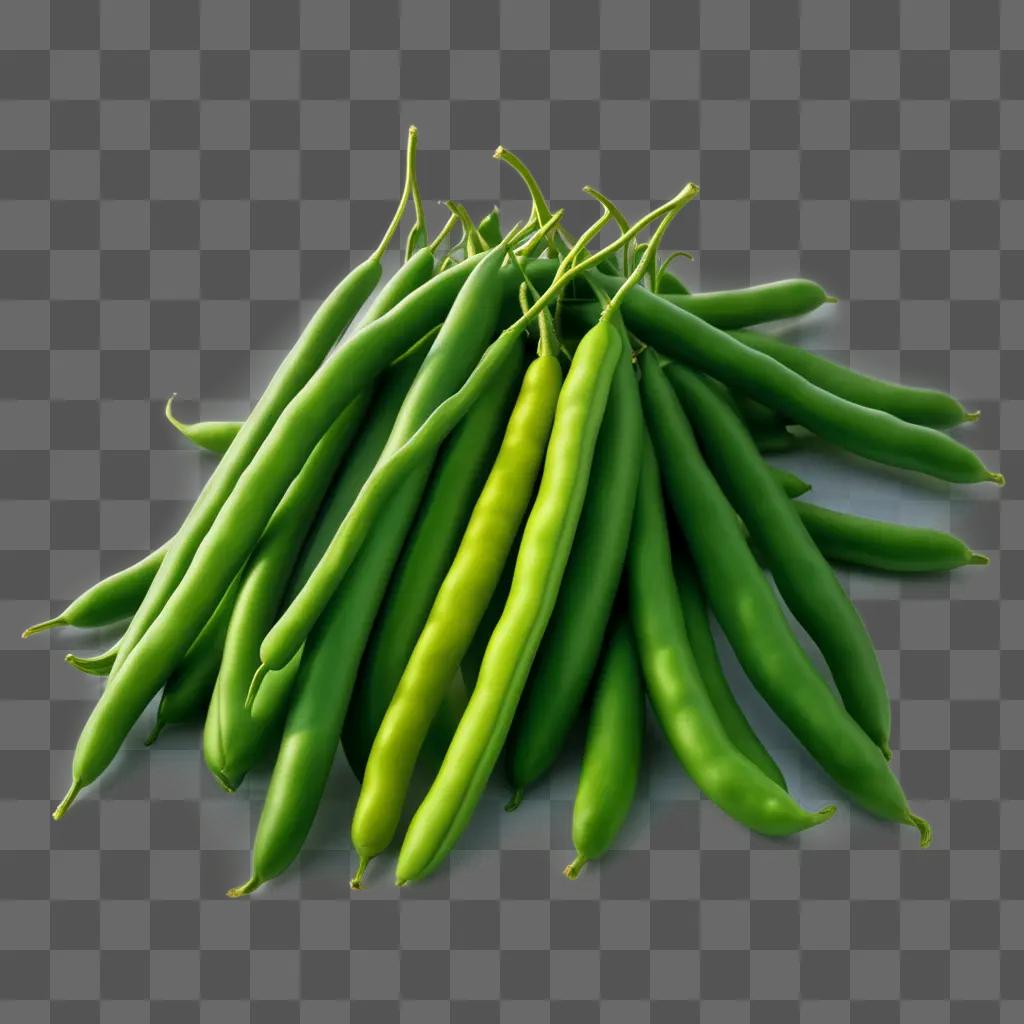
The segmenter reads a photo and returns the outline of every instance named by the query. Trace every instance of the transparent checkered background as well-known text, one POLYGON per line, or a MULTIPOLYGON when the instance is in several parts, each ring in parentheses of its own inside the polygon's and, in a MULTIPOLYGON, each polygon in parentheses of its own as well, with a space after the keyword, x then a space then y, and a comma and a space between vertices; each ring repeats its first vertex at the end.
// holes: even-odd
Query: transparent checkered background
MULTIPOLYGON (((1024 373, 1020 337, 1024 276, 1024 5, 1011 0, 633 2, 434 0, 275 3, 232 0, 3 0, 0 12, 0 638, 0 1019, 11 1024, 117 1022, 631 1022, 1011 1022, 1024 1015, 1024 707, 1019 690, 1024 646, 1024 373), (849 580, 880 649, 895 703, 897 766, 915 807, 935 823, 935 848, 918 852, 911 836, 843 808, 831 824, 788 844, 751 837, 697 797, 654 732, 650 766, 619 849, 573 884, 563 879, 578 750, 514 817, 503 815, 495 786, 445 871, 399 895, 381 864, 368 891, 349 897, 347 836, 354 784, 340 763, 302 866, 249 901, 224 900, 224 888, 243 879, 264 777, 229 799, 204 774, 194 729, 169 732, 150 753, 136 735, 107 777, 56 827, 47 813, 67 784, 72 743, 99 689, 62 664, 66 648, 99 649, 106 638, 17 636, 101 575, 128 563, 174 530, 208 469, 162 422, 162 401, 177 390, 183 415, 236 416, 265 380, 319 297, 378 237, 400 187, 404 127, 421 127, 420 175, 428 199, 463 198, 478 215, 498 196, 517 216, 524 208, 521 185, 489 157, 498 140, 521 153, 577 224, 590 213, 577 188, 591 181, 638 212, 696 178, 704 193, 673 227, 675 243, 697 251, 690 282, 712 288, 802 273, 850 302, 811 320, 806 342, 866 370, 951 389, 984 414, 969 440, 1010 477, 1000 502, 990 487, 951 490, 814 453, 790 461, 813 478, 822 502, 955 529, 994 558, 991 569, 917 581, 849 580)), ((836 795, 758 706, 752 710, 808 804, 836 795)))

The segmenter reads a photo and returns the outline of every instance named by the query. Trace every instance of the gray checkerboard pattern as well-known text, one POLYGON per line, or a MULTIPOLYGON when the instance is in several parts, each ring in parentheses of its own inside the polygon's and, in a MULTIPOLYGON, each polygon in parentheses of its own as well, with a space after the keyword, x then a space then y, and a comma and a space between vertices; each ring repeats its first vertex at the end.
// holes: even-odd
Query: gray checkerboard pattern
MULTIPOLYGON (((1024 5, 1014 0, 774 0, 770 2, 386 0, 151 0, 5 0, 0 6, 0 554, 0 1018, 5 1022, 466 1022, 1003 1023, 1024 1018, 1024 513, 1024 371, 1020 335, 1024 279, 1024 5), (753 838, 703 803, 653 732, 649 771, 619 849, 573 884, 564 880, 576 755, 514 816, 502 815, 496 786, 445 871, 399 895, 382 865, 368 891, 349 897, 347 835, 354 785, 340 764, 301 867, 248 902, 223 899, 225 886, 243 880, 265 775, 234 799, 222 796, 201 767, 195 730, 170 731, 150 753, 137 733, 106 779, 56 827, 48 812, 65 787, 74 738, 99 690, 62 664, 67 647, 107 640, 58 634, 21 642, 19 629, 171 534, 208 468, 161 421, 165 395, 180 392, 182 413, 218 417, 241 413, 322 293, 375 242, 400 187, 404 126, 421 127, 421 178, 429 200, 455 195, 480 214, 494 198, 525 210, 520 184, 489 156, 498 140, 521 153, 575 224, 592 213, 577 189, 589 180, 637 212, 695 178, 704 194, 672 227, 672 243, 695 250, 692 283, 709 288, 802 273, 850 301, 815 323, 808 342, 855 366, 953 390, 984 413, 969 439, 1010 478, 1000 502, 984 488, 949 492, 847 463, 831 472, 813 454, 797 460, 829 503, 956 529, 994 557, 990 570, 917 581, 848 579, 879 646, 895 702, 897 765, 914 804, 937 828, 933 850, 844 808, 833 823, 789 844, 753 838)), ((836 796, 756 706, 752 709, 807 803, 836 796)))

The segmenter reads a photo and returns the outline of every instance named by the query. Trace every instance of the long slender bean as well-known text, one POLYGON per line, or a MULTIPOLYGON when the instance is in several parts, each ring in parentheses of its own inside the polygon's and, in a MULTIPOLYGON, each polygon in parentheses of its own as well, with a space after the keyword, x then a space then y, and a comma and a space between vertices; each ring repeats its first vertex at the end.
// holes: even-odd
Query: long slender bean
MULTIPOLYGON (((649 699, 664 732, 679 760, 700 790, 730 816, 749 828, 767 835, 785 836, 827 821, 836 812, 833 805, 811 813, 796 803, 790 795, 736 748, 717 716, 691 650, 672 564, 672 556, 663 498, 653 446, 646 440, 628 563, 628 588, 631 619, 649 699)), ((645 412, 648 405, 645 387, 645 412)))
POLYGON ((567 877, 576 878, 585 863, 598 859, 610 846, 625 820, 633 803, 643 749, 645 700, 640 668, 627 616, 622 616, 613 625, 596 681, 578 787, 574 804, 572 833, 577 855, 564 872, 567 877))
POLYGON ((655 443, 668 497, 695 563, 709 603, 751 681, 783 721, 823 768, 865 808, 881 818, 911 825, 920 831, 922 846, 930 843, 931 829, 927 822, 911 813, 903 793, 883 755, 834 696, 793 635, 771 587, 744 542, 742 529, 733 509, 701 457, 693 432, 667 378, 651 353, 641 354, 641 388, 647 421, 655 443))
POLYGON ((797 347, 772 336, 748 330, 732 331, 735 338, 752 349, 772 357, 823 389, 858 404, 887 412, 906 421, 936 428, 946 428, 977 419, 980 414, 968 412, 954 397, 937 390, 911 387, 874 378, 833 362, 814 352, 797 347))
POLYGON ((827 392, 769 356, 759 353, 703 320, 644 289, 632 289, 623 306, 623 314, 630 329, 664 355, 691 366, 752 397, 827 440, 874 461, 926 473, 953 482, 1004 482, 1001 474, 989 471, 975 453, 940 431, 903 421, 885 412, 860 406, 827 392))
POLYGON ((741 420, 700 375, 678 364, 666 367, 664 371, 676 392, 691 425, 702 440, 705 459, 762 554, 785 601, 824 656, 846 709, 886 756, 891 756, 888 743, 891 723, 890 702, 874 646, 858 612, 840 584, 831 566, 808 534, 792 502, 775 483, 741 420))
POLYGON ((143 599, 168 549, 170 542, 166 542, 142 559, 95 584, 69 604, 61 614, 51 619, 29 627, 21 634, 26 638, 48 629, 59 626, 70 626, 78 628, 95 628, 110 625, 126 618, 133 614, 143 599))

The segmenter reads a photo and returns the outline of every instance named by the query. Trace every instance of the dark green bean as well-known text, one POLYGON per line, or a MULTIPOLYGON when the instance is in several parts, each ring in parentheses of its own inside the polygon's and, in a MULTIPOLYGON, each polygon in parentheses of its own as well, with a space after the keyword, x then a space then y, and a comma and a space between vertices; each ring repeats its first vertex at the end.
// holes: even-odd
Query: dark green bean
POLYGON ((642 758, 645 722, 645 706, 643 682, 627 616, 623 615, 611 624, 609 641, 596 679, 578 788, 574 804, 572 833, 577 856, 563 871, 568 878, 576 878, 585 863, 598 859, 610 846, 625 820, 633 802, 642 758))
POLYGON ((708 601, 745 671, 763 697, 823 768, 863 806, 876 816, 918 827, 923 845, 930 843, 931 826, 910 812, 905 797, 882 754, 835 697, 793 635, 771 587, 746 544, 738 518, 700 454, 693 432, 666 376, 651 353, 641 354, 641 389, 646 417, 657 449, 668 497, 694 560, 708 601))
POLYGON ((774 481, 741 420, 713 388, 706 385, 700 375, 680 365, 671 365, 665 370, 689 420, 702 441, 705 458, 735 510, 739 514, 770 569, 784 600, 823 654, 847 710, 887 757, 892 756, 888 746, 891 716, 889 697, 873 643, 854 605, 841 586, 833 570, 808 533, 791 501, 774 481))
POLYGON ((680 545, 674 545, 673 558, 676 582, 684 619, 686 634, 701 681, 727 737, 737 749, 769 778, 782 788, 787 789, 786 781, 780 769, 753 729, 736 700, 723 671, 710 626, 706 601, 690 557, 680 545))
POLYGON ((832 510, 799 500, 793 503, 809 533, 824 555, 832 561, 889 572, 907 573, 948 571, 965 565, 988 565, 988 556, 974 552, 959 538, 942 531, 875 520, 832 510))
POLYGON ((95 584, 69 604, 61 614, 47 621, 28 627, 21 635, 26 638, 48 629, 59 626, 70 626, 78 628, 95 628, 109 625, 130 617, 140 605, 171 543, 167 542, 139 561, 95 584))
MULTIPOLYGON (((233 791, 274 739, 287 708, 294 681, 294 672, 302 655, 301 650, 289 665, 268 675, 251 707, 246 709, 245 703, 252 673, 247 678, 235 673, 222 675, 215 688, 204 730, 204 755, 208 768, 225 788, 233 791)), ((294 593, 308 577, 380 456, 402 403, 436 332, 432 332, 385 372, 363 427, 319 511, 288 585, 288 593, 294 593)))
POLYGON ((145 741, 146 746, 152 745, 167 725, 184 723, 198 719, 206 709, 215 684, 230 620, 238 596, 241 573, 223 597, 219 605, 165 685, 151 732, 145 741))
POLYGON ((819 388, 769 356, 754 351, 702 319, 645 290, 633 288, 623 306, 623 314, 630 329, 664 355, 705 372, 733 388, 747 394, 828 441, 875 461, 925 473, 953 482, 1004 481, 1001 474, 988 471, 976 454, 940 431, 906 422, 879 410, 862 407, 819 388))
POLYGON ((968 412, 954 397, 937 390, 911 387, 878 379, 830 361, 817 353, 796 347, 778 338, 748 330, 738 330, 732 335, 749 347, 777 360, 821 388, 857 404, 885 411, 903 420, 929 427, 946 428, 977 419, 980 414, 968 412))
POLYGON ((650 441, 646 439, 627 567, 630 613, 648 696, 667 739, 686 770, 700 790, 730 816, 755 831, 774 836, 789 835, 828 820, 835 812, 834 805, 809 813, 734 746, 716 714, 689 645, 677 585, 673 575, 670 542, 656 460, 650 441))

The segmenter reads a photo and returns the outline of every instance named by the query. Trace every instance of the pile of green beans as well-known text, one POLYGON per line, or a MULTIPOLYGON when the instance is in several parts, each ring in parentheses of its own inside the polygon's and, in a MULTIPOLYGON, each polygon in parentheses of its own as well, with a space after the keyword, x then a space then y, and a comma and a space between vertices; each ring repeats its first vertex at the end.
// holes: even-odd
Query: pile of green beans
POLYGON ((501 211, 448 202, 451 218, 431 242, 416 177, 416 131, 410 129, 404 191, 378 250, 333 288, 245 420, 182 424, 167 403, 169 430, 219 461, 173 538, 24 631, 27 638, 51 629, 114 629, 114 644, 101 654, 66 656, 84 674, 109 677, 75 750, 71 785, 55 819, 107 768, 130 733, 149 725, 148 738, 201 721, 205 765, 225 789, 235 792, 261 761, 272 767, 253 847, 251 877, 228 895, 245 895, 286 870, 300 854, 340 751, 360 788, 350 828, 357 889, 375 876, 377 859, 397 844, 396 883, 411 884, 438 870, 458 842, 500 760, 513 812, 566 756, 574 729, 584 733, 567 878, 614 847, 641 780, 650 716, 700 792, 745 827, 781 838, 827 822, 837 807, 804 808, 737 696, 746 683, 723 668, 723 643, 771 711, 850 799, 880 819, 915 828, 926 846, 932 826, 911 808, 890 765, 890 701, 879 658, 835 567, 880 573, 935 573, 988 564, 988 557, 944 531, 872 520, 808 501, 813 486, 770 458, 801 447, 808 433, 866 460, 955 484, 1002 482, 963 442, 976 414, 943 392, 873 378, 753 328, 799 317, 836 301, 814 281, 788 280, 713 292, 692 291, 657 253, 670 222, 698 193, 692 184, 631 226, 608 198, 588 187, 602 214, 577 240, 567 234, 522 160, 500 147, 495 155, 521 175, 533 202, 528 221, 503 228, 501 211), (382 262, 410 202, 415 215, 401 267, 379 289, 382 262), (823 656, 820 672, 789 625, 787 608, 823 656), (619 237, 598 251, 587 249, 608 224, 618 225, 619 237))

